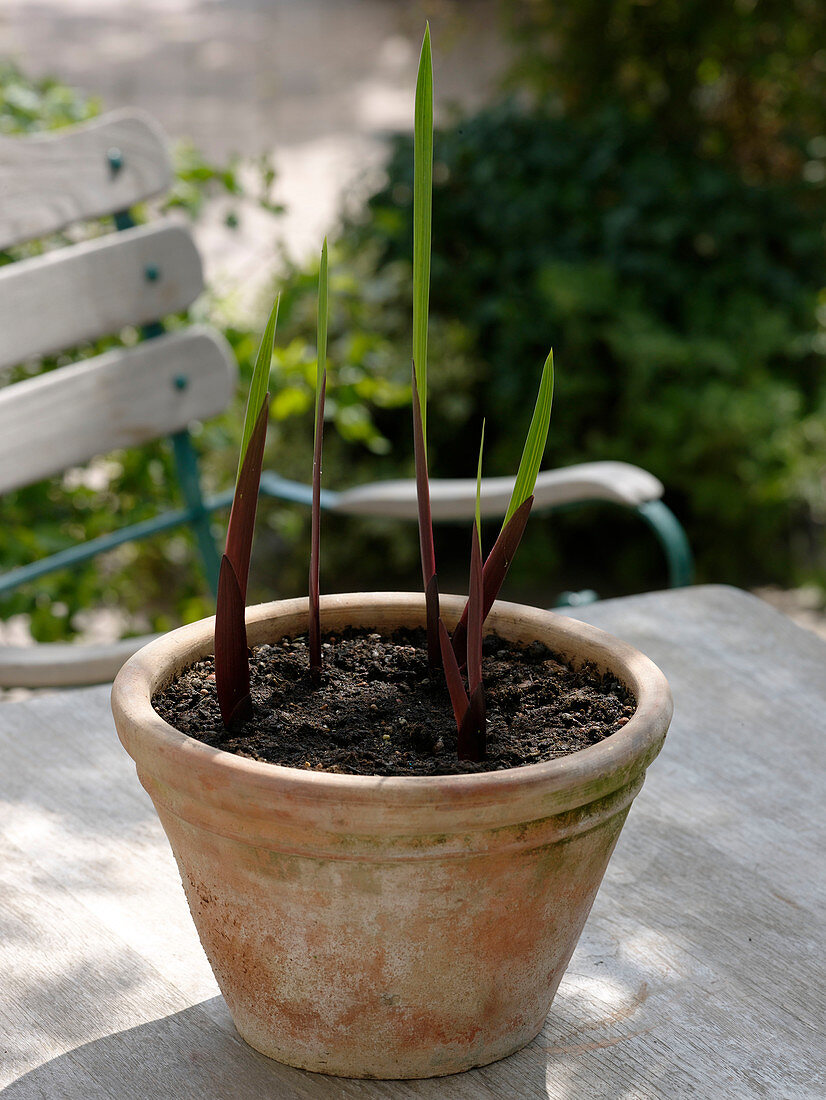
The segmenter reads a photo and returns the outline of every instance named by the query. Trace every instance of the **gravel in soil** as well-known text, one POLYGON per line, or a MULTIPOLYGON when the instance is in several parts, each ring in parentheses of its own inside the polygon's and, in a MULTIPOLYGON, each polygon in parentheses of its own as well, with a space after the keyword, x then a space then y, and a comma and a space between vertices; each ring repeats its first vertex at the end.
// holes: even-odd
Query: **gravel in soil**
POLYGON ((424 630, 400 630, 388 637, 352 630, 324 638, 322 683, 316 688, 311 682, 306 635, 255 648, 250 661, 254 719, 231 731, 225 730, 218 710, 212 657, 187 669, 152 700, 156 710, 170 725, 208 745, 254 759, 298 768, 364 775, 426 776, 499 770, 551 760, 599 742, 626 724, 635 710, 635 700, 621 683, 589 666, 574 670, 539 642, 521 648, 492 635, 484 640, 483 672, 487 713, 487 756, 481 763, 456 759, 456 725, 442 673, 428 674, 424 630))

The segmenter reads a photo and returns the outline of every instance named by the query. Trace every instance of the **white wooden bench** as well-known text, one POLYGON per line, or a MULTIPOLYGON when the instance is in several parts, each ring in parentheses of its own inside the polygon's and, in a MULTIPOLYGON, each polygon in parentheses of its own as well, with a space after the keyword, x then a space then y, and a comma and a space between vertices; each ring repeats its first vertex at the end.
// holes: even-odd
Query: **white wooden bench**
MULTIPOLYGON (((225 340, 214 330, 197 326, 167 334, 160 323, 164 317, 187 309, 204 287, 200 259, 189 229, 163 219, 135 227, 128 212, 136 204, 165 192, 172 181, 166 138, 149 116, 124 110, 71 129, 27 138, 0 137, 0 249, 49 236, 80 222, 111 217, 114 232, 0 267, 0 371, 137 326, 150 338, 139 344, 75 363, 0 390, 0 494, 51 477, 114 449, 135 446, 168 435, 172 440, 184 506, 0 575, 0 594, 120 545, 185 523, 193 527, 209 583, 217 583, 218 557, 211 529, 211 512, 228 504, 232 490, 208 500, 202 494, 188 424, 220 413, 232 398, 237 371, 225 340)), ((691 580, 691 556, 681 527, 662 501, 663 485, 651 474, 625 463, 597 462, 541 473, 536 487, 537 510, 596 499, 634 509, 658 533, 667 555, 672 585, 691 580)), ((133 639, 108 646, 56 645, 0 648, 0 686, 94 683, 109 679, 144 639, 133 639)), ((417 518, 414 483, 390 481, 322 495, 323 507, 339 513, 417 518)), ((432 481, 434 519, 468 520, 474 513, 475 485, 469 480, 432 481)), ((310 504, 310 488, 265 471, 261 492, 280 499, 310 504)), ((482 508, 485 515, 503 514, 510 494, 510 478, 489 478, 483 483, 482 508)))
MULTIPOLYGON (((33 137, 0 139, 0 248, 48 237, 79 223, 112 215, 114 233, 55 249, 0 268, 0 370, 138 326, 154 339, 76 363, 0 389, 0 494, 57 474, 114 449, 135 446, 169 434, 172 438, 185 506, 11 571, 0 577, 0 593, 129 541, 184 523, 193 526, 209 578, 216 576, 217 556, 210 529, 209 504, 203 500, 187 425, 224 410, 233 393, 238 372, 226 341, 213 330, 196 327, 166 335, 158 321, 187 308, 204 288, 200 258, 188 228, 164 220, 131 229, 130 207, 168 190, 173 175, 165 138, 152 120, 139 112, 117 112, 76 128, 33 137)), ((0 649, 0 686, 98 682, 109 678, 142 638, 108 647, 57 645, 0 649)))

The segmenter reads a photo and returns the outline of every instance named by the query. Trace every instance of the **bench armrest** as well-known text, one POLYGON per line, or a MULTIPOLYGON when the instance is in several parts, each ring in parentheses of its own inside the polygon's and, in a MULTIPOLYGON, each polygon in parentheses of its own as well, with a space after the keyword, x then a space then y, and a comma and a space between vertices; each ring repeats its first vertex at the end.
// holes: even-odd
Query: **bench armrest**
MULTIPOLYGON (((540 511, 565 504, 596 500, 602 500, 634 507, 646 502, 660 499, 663 494, 663 485, 656 477, 641 468, 622 462, 605 461, 540 472, 536 483, 534 510, 540 511)), ((409 479, 370 483, 336 494, 330 503, 330 510, 351 515, 375 515, 411 519, 417 516, 415 480, 409 479)), ((469 519, 475 514, 476 484, 474 479, 437 479, 430 482, 432 516, 434 520, 469 519)), ((481 513, 487 517, 500 517, 505 514, 515 478, 507 477, 483 478, 481 492, 481 513)))

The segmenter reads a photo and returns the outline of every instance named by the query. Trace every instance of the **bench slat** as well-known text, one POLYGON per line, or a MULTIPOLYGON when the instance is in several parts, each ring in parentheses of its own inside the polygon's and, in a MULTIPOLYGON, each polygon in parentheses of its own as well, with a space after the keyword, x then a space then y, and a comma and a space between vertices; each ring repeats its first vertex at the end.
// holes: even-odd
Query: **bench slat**
POLYGON ((122 349, 60 369, 0 390, 0 494, 43 479, 115 449, 134 446, 183 429, 192 421, 220 413, 231 400, 238 370, 226 341, 211 330, 194 326, 185 331, 161 336, 130 349, 122 349))
POLYGON ((0 249, 61 230, 71 223, 123 211, 143 200, 168 190, 172 180, 171 164, 163 133, 148 115, 133 111, 118 111, 72 129, 27 137, 0 137, 0 249), (109 154, 120 155, 120 167, 113 167, 109 154))
POLYGON ((125 326, 146 324, 188 307, 204 286, 200 258, 189 231, 181 225, 161 224, 139 227, 0 267, 0 368, 70 348, 122 330, 125 326))

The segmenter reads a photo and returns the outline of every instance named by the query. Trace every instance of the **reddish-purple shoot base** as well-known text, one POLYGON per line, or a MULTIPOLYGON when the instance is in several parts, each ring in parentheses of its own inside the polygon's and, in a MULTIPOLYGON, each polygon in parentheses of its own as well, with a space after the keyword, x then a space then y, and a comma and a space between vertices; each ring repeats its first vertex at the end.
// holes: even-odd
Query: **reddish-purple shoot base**
MULTIPOLYGON (((483 605, 482 616, 483 622, 498 596, 523 535, 534 499, 530 495, 513 514, 508 522, 503 528, 485 562, 483 570, 483 605)), ((469 607, 468 602, 460 621, 454 631, 452 643, 460 669, 465 666, 467 658, 467 634, 469 607)))
POLYGON ((482 760, 485 755, 485 710, 482 680, 482 631, 484 619, 483 608, 483 571, 481 557, 480 537, 476 522, 474 522, 472 538, 467 630, 467 670, 470 705, 459 730, 458 749, 460 759, 482 760))
POLYGON ((215 634, 215 656, 216 686, 220 711, 225 727, 230 729, 252 717, 248 655, 245 622, 245 603, 237 576, 228 555, 223 554, 221 564, 218 589, 218 607, 222 610, 216 615, 215 634))
POLYGON ((469 699, 447 630, 440 619, 440 639, 444 671, 458 732, 457 739, 457 759, 477 761, 484 759, 486 754, 485 741, 485 706, 483 689, 481 683, 469 699))
POLYGON ((471 556, 470 592, 468 603, 467 652, 468 690, 465 689, 456 655, 444 623, 439 619, 439 636, 445 677, 458 730, 457 755, 460 760, 482 761, 486 754, 486 726, 484 692, 482 680, 482 664, 483 588, 481 554, 478 530, 474 522, 471 556))
POLYGON ((456 723, 458 730, 461 726, 469 706, 469 700, 447 629, 440 618, 439 623, 440 641, 444 672, 456 723))
POLYGON ((246 595, 252 544, 258 499, 259 488, 268 421, 269 396, 267 392, 257 417, 240 471, 229 518, 225 551, 233 566, 241 590, 242 598, 246 601, 246 595))
POLYGON ((321 466, 325 401, 327 376, 326 369, 323 373, 317 406, 313 466, 311 522, 311 543, 309 585, 309 630, 310 672, 314 683, 318 684, 321 680, 322 666, 322 657, 320 623, 320 522, 321 466))
POLYGON ((216 689, 220 710, 226 727, 251 717, 248 657, 245 621, 245 604, 251 552, 268 419, 269 394, 265 395, 240 470, 229 520, 225 553, 222 559, 217 598, 215 629, 215 665, 216 689))
POLYGON ((412 377, 413 400, 414 444, 420 548, 424 589, 426 600, 428 663, 431 670, 441 667, 441 652, 439 640, 439 601, 431 511, 426 446, 422 421, 421 410, 414 363, 412 377))
POLYGON ((457 734, 457 755, 459 760, 482 761, 486 755, 486 723, 485 706, 483 690, 481 686, 470 696, 470 704, 457 734))

